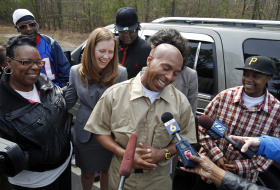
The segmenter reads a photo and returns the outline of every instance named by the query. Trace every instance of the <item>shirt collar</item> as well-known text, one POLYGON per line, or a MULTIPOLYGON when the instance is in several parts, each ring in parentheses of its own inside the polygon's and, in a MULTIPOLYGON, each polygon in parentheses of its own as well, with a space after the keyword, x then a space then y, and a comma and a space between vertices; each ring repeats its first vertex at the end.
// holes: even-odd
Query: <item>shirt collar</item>
POLYGON ((37 37, 35 41, 37 45, 38 45, 41 39, 41 37, 38 33, 37 36, 37 37))
POLYGON ((233 99, 232 102, 233 103, 241 102, 242 100, 242 98, 243 86, 239 86, 238 88, 237 86, 237 91, 236 91, 233 99))
MULTIPOLYGON (((271 95, 270 97, 268 90, 266 88, 266 92, 264 100, 262 104, 256 108, 258 112, 261 108, 262 109, 266 112, 271 113, 271 111, 273 108, 271 95)), ((242 99, 242 93, 244 88, 243 86, 239 86, 238 88, 237 86, 237 91, 235 93, 232 103, 241 103, 242 99)))
MULTIPOLYGON (((144 90, 142 89, 141 80, 141 75, 145 74, 144 73, 144 71, 140 71, 135 78, 131 79, 131 95, 130 99, 131 101, 141 97, 146 97, 145 94, 144 90)), ((172 92, 172 85, 169 85, 165 87, 159 94, 156 99, 160 99, 161 98, 170 103, 170 96, 171 96, 175 95, 172 92)))

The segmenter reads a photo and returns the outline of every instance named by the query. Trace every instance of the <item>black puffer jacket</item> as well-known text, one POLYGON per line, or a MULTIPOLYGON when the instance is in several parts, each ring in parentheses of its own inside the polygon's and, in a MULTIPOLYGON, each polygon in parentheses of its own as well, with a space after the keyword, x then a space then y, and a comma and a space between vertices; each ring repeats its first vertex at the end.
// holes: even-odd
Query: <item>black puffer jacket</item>
POLYGON ((37 89, 40 93, 40 97, 41 103, 31 103, 11 88, 8 82, 10 76, 4 73, 1 78, 0 87, 0 136, 3 138, 11 141, 17 143, 24 152, 27 159, 27 169, 33 171, 44 171, 56 168, 65 162, 70 153, 70 132, 71 118, 66 109, 66 105, 61 88, 56 86, 42 73, 36 84, 37 89))

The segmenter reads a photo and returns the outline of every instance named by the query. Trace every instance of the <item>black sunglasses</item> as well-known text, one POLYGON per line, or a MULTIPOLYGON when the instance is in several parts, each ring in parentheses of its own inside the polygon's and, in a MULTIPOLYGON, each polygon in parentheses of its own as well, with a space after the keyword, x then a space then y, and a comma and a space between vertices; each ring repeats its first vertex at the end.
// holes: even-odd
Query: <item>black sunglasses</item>
POLYGON ((33 28, 36 27, 37 23, 35 22, 31 22, 27 24, 23 24, 19 26, 17 26, 17 27, 22 30, 27 29, 28 26, 33 28))

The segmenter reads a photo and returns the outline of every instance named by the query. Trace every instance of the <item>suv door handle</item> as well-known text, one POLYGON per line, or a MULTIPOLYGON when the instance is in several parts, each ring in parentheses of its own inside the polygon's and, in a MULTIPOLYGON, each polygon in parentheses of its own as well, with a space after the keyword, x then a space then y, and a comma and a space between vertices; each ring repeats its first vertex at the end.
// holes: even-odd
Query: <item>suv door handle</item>
POLYGON ((212 96, 207 94, 202 93, 198 93, 198 98, 201 99, 211 100, 212 98, 212 96))

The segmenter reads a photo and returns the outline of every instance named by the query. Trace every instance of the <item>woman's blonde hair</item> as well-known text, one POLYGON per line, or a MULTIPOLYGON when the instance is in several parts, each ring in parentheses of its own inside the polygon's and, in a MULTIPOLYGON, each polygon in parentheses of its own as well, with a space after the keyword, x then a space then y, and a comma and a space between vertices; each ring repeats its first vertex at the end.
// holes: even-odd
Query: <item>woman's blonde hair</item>
POLYGON ((118 55, 117 42, 115 37, 113 33, 109 30, 105 28, 97 28, 91 33, 89 37, 83 53, 81 61, 81 65, 82 65, 79 70, 80 75, 81 83, 85 88, 86 86, 86 82, 85 77, 87 77, 88 81, 90 84, 97 83, 100 88, 107 86, 113 85, 117 79, 118 75, 118 55), (114 48, 114 55, 111 61, 107 64, 105 68, 101 70, 97 65, 96 61, 95 52, 95 48, 97 43, 104 40, 112 40, 110 39, 114 40, 115 45, 114 48))

